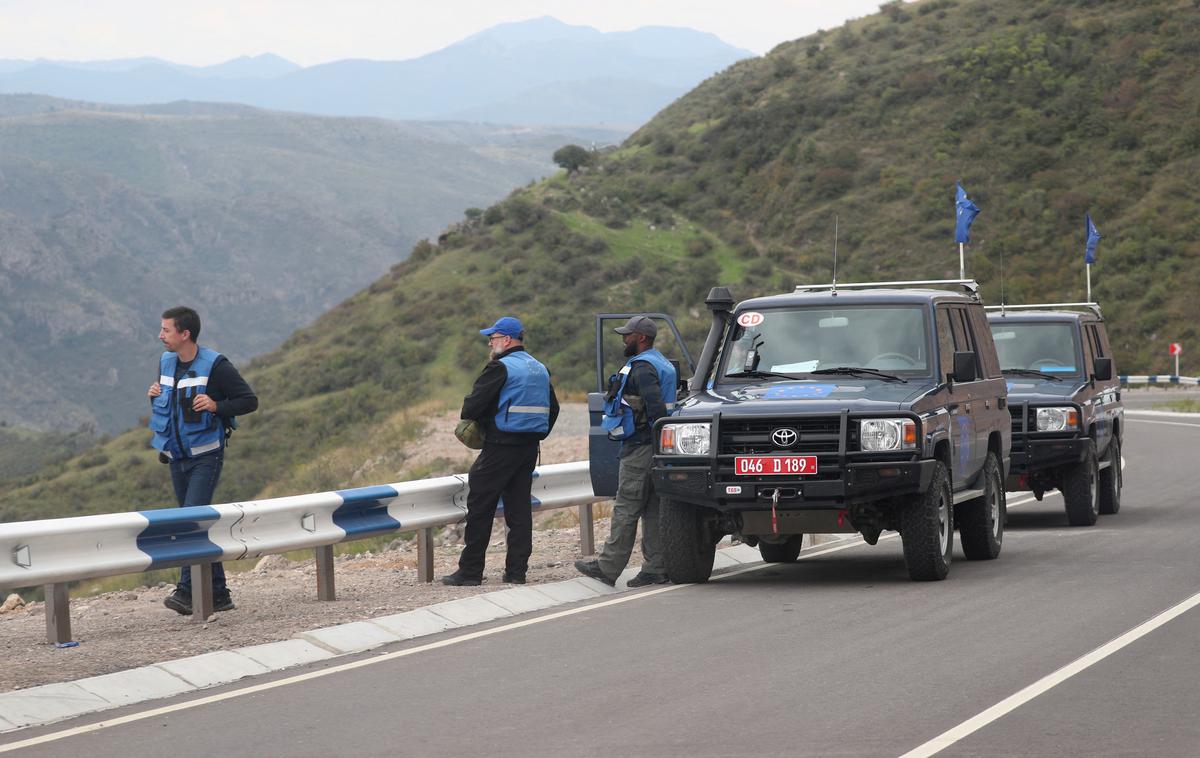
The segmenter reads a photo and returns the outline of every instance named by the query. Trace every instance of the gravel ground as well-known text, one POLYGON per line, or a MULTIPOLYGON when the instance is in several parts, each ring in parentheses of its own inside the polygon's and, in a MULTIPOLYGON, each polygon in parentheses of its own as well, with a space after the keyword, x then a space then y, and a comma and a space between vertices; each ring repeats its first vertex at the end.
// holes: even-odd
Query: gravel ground
MULTIPOLYGON (((37 602, 0 614, 0 691, 83 678, 218 650, 288 639, 301 631, 405 611, 509 586, 501 582, 504 549, 502 521, 494 531, 484 583, 481 587, 455 587, 417 582, 417 551, 405 543, 377 553, 338 557, 336 565, 337 601, 317 602, 314 562, 292 562, 281 556, 264 556, 253 570, 230 574, 228 581, 237 608, 200 624, 166 609, 162 603, 174 585, 147 587, 72 600, 72 630, 78 647, 59 649, 45 643, 44 604, 37 602)), ((578 576, 572 562, 580 556, 578 522, 574 508, 538 515, 528 576, 530 584, 558 581, 578 576)), ((587 453, 586 405, 564 403, 561 421, 542 448, 543 464, 586 459, 587 453)), ((430 431, 407 461, 442 458, 470 460, 451 433, 458 414, 449 412, 432 420, 430 431)), ((435 575, 439 577, 456 569, 461 540, 456 528, 444 529, 435 551, 435 575)), ((597 545, 607 537, 608 521, 596 521, 597 545)), ((640 560, 640 547, 632 562, 640 560)))

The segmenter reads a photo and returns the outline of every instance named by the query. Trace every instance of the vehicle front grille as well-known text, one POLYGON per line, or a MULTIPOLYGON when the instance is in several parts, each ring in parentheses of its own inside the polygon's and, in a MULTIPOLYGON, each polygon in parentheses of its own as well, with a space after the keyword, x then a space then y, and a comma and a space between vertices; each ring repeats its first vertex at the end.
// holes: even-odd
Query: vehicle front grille
POLYGON ((1036 429, 1036 417, 1032 416, 1033 410, 1024 404, 1010 404, 1009 407, 1012 423, 1011 430, 1014 435, 1019 435, 1036 429), (1027 419, 1028 429, 1023 425, 1023 417, 1027 419))
POLYGON ((721 418, 719 430, 719 455, 811 454, 820 453, 838 453, 840 443, 841 421, 839 416, 818 416, 814 417, 786 417, 775 419, 751 419, 745 420, 721 418), (781 427, 798 432, 798 442, 788 447, 781 447, 772 442, 772 433, 781 427))

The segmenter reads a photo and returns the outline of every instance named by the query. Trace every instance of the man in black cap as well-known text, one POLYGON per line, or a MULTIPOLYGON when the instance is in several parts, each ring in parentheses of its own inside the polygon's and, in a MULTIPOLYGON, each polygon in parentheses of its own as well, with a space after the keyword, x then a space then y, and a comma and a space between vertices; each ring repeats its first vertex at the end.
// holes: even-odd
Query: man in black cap
POLYGON ((498 501, 503 497, 504 516, 508 532, 504 582, 524 585, 532 543, 531 489, 533 472, 537 462, 540 441, 550 434, 560 409, 547 369, 524 350, 524 330, 518 319, 507 315, 479 333, 487 337, 491 359, 477 379, 471 393, 464 400, 460 418, 477 421, 484 429, 484 444, 469 473, 465 539, 457 570, 441 579, 444 584, 458 586, 480 586, 498 501))
POLYGON ((657 419, 669 416, 674 407, 678 383, 675 367, 654 347, 657 330, 655 322, 647 316, 635 316, 614 330, 622 336, 628 361, 618 374, 612 377, 606 398, 604 424, 611 438, 621 440, 618 492, 612 510, 610 533, 596 560, 576 560, 575 567, 583 574, 613 585, 628 563, 636 540, 638 521, 642 520, 642 545, 644 561, 639 573, 628 582, 629 588, 668 582, 658 547, 658 499, 651 480, 653 459, 652 428, 657 419))

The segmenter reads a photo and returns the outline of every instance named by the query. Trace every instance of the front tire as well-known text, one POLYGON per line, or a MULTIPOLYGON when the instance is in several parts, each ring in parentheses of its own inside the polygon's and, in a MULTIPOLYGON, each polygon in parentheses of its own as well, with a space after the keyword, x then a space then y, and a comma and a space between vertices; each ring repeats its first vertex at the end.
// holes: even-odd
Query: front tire
POLYGON ((801 551, 803 535, 798 534, 789 536, 783 543, 770 543, 760 540, 759 548, 763 561, 767 563, 791 563, 796 561, 801 551))
POLYGON ((1001 476, 999 462, 994 453, 988 452, 983 471, 984 496, 959 504, 956 513, 963 552, 968 560, 989 560, 998 557, 1001 550, 1004 520, 1006 516, 1006 499, 1001 476))
POLYGON ((1086 444, 1085 452, 1082 460, 1068 468, 1063 474, 1062 491, 1069 524, 1073 526, 1091 526, 1096 523, 1099 513, 1099 472, 1094 441, 1089 439, 1086 444))
POLYGON ((1099 513, 1107 515, 1119 513, 1121 502, 1121 492, 1123 484, 1123 477, 1120 439, 1114 436, 1109 445, 1108 457, 1110 465, 1099 472, 1099 513))
POLYGON ((664 566, 668 577, 675 584, 707 582, 711 575, 715 558, 716 540, 712 539, 705 514, 707 509, 662 498, 659 507, 659 535, 664 566))
POLYGON ((942 581, 948 574, 953 544, 953 516, 952 495, 947 469, 941 461, 937 461, 929 488, 926 492, 911 496, 901 511, 901 533, 905 562, 911 579, 918 581, 942 581))

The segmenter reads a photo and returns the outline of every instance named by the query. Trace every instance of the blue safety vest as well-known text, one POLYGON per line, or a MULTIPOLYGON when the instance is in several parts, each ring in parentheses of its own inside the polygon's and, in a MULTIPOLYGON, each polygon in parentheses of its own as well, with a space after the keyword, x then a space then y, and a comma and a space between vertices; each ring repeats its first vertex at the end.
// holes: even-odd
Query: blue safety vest
POLYGON ((506 369, 507 377, 500 393, 495 425, 498 430, 506 432, 547 434, 549 430, 550 404, 550 379, 548 370, 526 351, 516 351, 500 358, 506 369))
POLYGON ((154 433, 152 446, 172 459, 195 457, 223 448, 226 436, 224 422, 212 412, 189 413, 191 420, 187 419, 176 395, 182 393, 184 405, 190 410, 193 399, 198 395, 206 393, 208 381, 214 366, 221 355, 213 350, 201 347, 187 372, 176 382, 178 359, 177 353, 165 352, 161 355, 159 383, 163 392, 152 401, 152 412, 148 425, 154 433))
POLYGON ((673 365, 656 349, 653 348, 630 358, 620 372, 610 379, 610 383, 620 381, 615 390, 611 392, 605 403, 602 427, 608 430, 608 436, 615 440, 625 440, 634 434, 636 427, 633 411, 624 397, 624 391, 634 363, 640 360, 649 363, 656 371, 663 401, 669 415, 673 412, 677 394, 677 373, 673 365))

